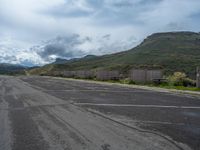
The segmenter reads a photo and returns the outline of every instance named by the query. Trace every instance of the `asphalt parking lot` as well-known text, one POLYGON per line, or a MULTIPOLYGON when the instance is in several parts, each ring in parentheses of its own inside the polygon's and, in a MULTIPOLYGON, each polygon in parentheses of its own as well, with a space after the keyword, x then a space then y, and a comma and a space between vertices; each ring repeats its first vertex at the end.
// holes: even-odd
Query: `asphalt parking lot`
MULTIPOLYGON (((197 145, 190 145, 187 143, 178 141, 164 133, 153 130, 141 125, 151 125, 151 123, 165 123, 162 121, 153 121, 142 119, 139 111, 148 108, 159 108, 162 106, 142 104, 142 105, 131 103, 134 99, 127 100, 129 99, 125 98, 135 92, 138 93, 144 93, 144 92, 137 89, 123 88, 116 86, 107 86, 98 84, 75 81, 60 80, 46 77, 22 77, 0 76, 0 150, 78 150, 131 150, 135 149, 140 150, 145 150, 149 149, 156 150, 185 150, 198 149, 197 145), (127 95, 123 95, 126 93, 131 93, 127 95), (138 111, 134 108, 140 108, 138 111), (126 113, 121 110, 124 109, 126 113), (128 109, 130 106, 131 110, 128 109)), ((193 105, 180 108, 184 109, 194 109, 193 105)), ((166 106, 172 108, 176 108, 176 106, 166 106)), ((152 93, 149 91, 144 91, 147 93, 152 93)), ((148 116, 144 115, 145 116, 148 120, 148 116)))
POLYGON ((131 124, 140 128, 164 135, 178 142, 186 144, 193 149, 198 150, 200 149, 200 99, 196 97, 185 95, 147 90, 124 87, 117 86, 113 85, 105 85, 101 84, 78 81, 66 80, 44 77, 23 77, 19 78, 34 88, 37 89, 75 105, 89 110, 93 110, 114 118, 119 118, 123 122, 131 124))

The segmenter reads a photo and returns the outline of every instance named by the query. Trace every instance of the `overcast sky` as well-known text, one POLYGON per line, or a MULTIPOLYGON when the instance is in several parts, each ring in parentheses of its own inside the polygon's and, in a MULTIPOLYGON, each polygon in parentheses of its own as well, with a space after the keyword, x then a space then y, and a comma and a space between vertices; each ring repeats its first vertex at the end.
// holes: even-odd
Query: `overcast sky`
POLYGON ((0 62, 21 64, 26 65, 42 65, 54 61, 54 59, 58 57, 70 59, 76 57, 81 57, 89 54, 100 55, 117 52, 131 48, 138 44, 148 35, 156 32, 179 31, 185 30, 199 32, 200 28, 200 0, 0 0, 0 62))

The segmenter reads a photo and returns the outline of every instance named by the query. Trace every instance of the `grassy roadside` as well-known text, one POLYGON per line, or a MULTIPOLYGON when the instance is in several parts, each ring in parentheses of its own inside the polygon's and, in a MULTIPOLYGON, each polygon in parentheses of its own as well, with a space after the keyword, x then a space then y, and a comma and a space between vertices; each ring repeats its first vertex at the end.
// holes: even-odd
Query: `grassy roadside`
POLYGON ((168 89, 173 89, 180 90, 193 91, 197 91, 198 92, 199 91, 200 93, 200 88, 192 87, 176 86, 162 85, 158 85, 160 86, 154 86, 157 87, 168 89))
POLYGON ((128 83, 121 81, 108 81, 106 82, 117 83, 123 84, 134 85, 138 85, 152 87, 156 87, 166 89, 172 89, 186 91, 197 91, 198 92, 199 91, 200 93, 200 88, 192 87, 177 86, 169 85, 165 84, 161 84, 159 85, 150 83, 148 84, 141 84, 143 83, 139 84, 133 83, 128 83))
MULTIPOLYGON (((121 80, 116 81, 114 80, 109 80, 107 81, 99 81, 102 82, 117 83, 131 85, 145 86, 152 87, 156 87, 166 89, 173 89, 178 90, 191 91, 195 91, 199 92, 198 91, 200 92, 200 88, 192 87, 176 86, 164 84, 157 84, 149 83, 145 84, 139 83, 135 83, 131 81, 121 80)), ((94 80, 92 81, 96 81, 98 80, 94 80)))
POLYGON ((158 88, 170 90, 177 90, 181 92, 182 91, 186 91, 199 92, 200 95, 200 88, 192 87, 177 86, 173 86, 162 84, 158 85, 150 83, 148 84, 137 84, 133 82, 128 82, 125 80, 121 80, 115 81, 117 80, 100 81, 95 79, 83 79, 73 78, 57 77, 53 77, 59 79, 74 80, 89 81, 95 82, 98 83, 106 83, 110 84, 109 83, 113 84, 113 83, 115 84, 124 85, 137 87, 158 88))

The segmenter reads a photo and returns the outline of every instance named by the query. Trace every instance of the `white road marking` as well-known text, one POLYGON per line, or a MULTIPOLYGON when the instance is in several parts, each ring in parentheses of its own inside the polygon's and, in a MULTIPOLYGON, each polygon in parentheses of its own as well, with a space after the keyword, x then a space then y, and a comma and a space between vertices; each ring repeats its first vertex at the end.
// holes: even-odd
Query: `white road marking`
POLYGON ((156 105, 141 105, 125 104, 102 104, 86 103, 73 103, 76 105, 81 105, 96 106, 104 106, 119 107, 136 107, 151 108, 170 108, 185 109, 200 109, 200 106, 172 106, 156 105))
POLYGON ((88 89, 84 90, 80 90, 74 89, 75 90, 71 89, 73 90, 43 90, 43 92, 107 92, 120 93, 118 92, 127 93, 151 93, 154 91, 142 91, 138 90, 132 91, 127 91, 113 90, 92 90, 88 89))

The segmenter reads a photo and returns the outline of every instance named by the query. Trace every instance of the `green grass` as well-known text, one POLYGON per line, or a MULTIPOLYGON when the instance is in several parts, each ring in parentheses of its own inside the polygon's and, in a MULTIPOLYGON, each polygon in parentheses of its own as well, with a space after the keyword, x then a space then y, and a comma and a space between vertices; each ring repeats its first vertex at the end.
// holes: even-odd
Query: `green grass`
POLYGON ((157 85, 150 83, 145 84, 141 83, 136 83, 132 81, 125 80, 113 81, 115 80, 110 80, 108 81, 104 81, 102 82, 117 83, 131 85, 138 85, 142 86, 157 87, 167 89, 173 89, 187 91, 199 91, 200 93, 200 88, 192 87, 176 86, 166 85, 168 84, 162 85, 163 84, 157 85))
MULTIPOLYGON (((119 80, 112 80, 102 81, 94 79, 81 79, 79 80, 91 81, 95 81, 105 83, 115 83, 129 85, 137 85, 141 86, 156 87, 166 89, 173 89, 185 91, 195 91, 200 92, 200 88, 192 87, 176 86, 169 85, 165 84, 156 85, 151 83, 144 84, 140 83, 136 83, 132 81, 127 79, 119 80)), ((56 77, 54 78, 61 79, 76 79, 74 78, 70 78, 60 77, 56 77)))
POLYGON ((192 87, 176 86, 162 85, 158 85, 160 86, 155 86, 158 87, 168 89, 172 89, 181 90, 194 91, 199 91, 200 93, 200 88, 192 87))

